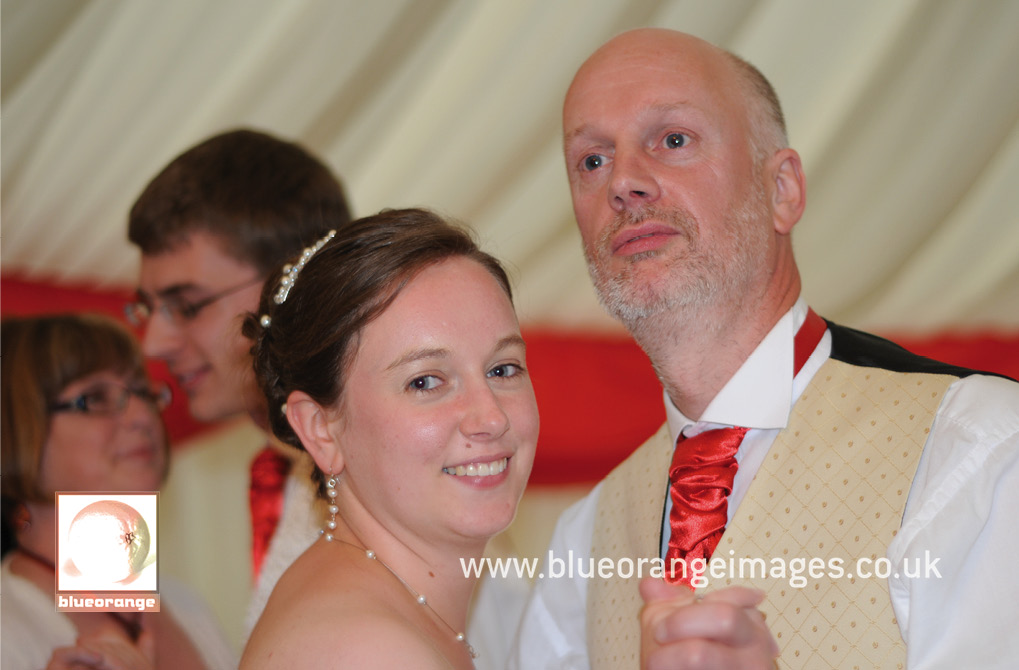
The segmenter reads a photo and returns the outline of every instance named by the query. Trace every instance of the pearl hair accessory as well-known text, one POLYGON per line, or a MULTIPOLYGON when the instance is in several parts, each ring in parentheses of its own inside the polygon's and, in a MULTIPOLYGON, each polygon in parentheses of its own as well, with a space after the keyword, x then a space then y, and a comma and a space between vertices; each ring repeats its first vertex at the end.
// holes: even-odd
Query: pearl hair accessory
MULTIPOLYGON (((291 289, 299 273, 310 259, 326 244, 335 236, 336 230, 330 230, 323 238, 316 242, 314 246, 304 249, 299 259, 293 264, 287 264, 282 268, 283 276, 280 281, 280 284, 274 299, 275 304, 283 304, 286 300, 291 289)), ((262 316, 262 323, 263 327, 267 326, 266 322, 267 316, 262 316)))
POLYGON ((445 621, 429 604, 425 595, 418 592, 414 589, 388 565, 378 557, 374 551, 334 537, 333 532, 337 528, 336 517, 339 509, 334 500, 338 494, 335 476, 330 474, 326 484, 326 490, 330 503, 328 509, 330 516, 320 533, 327 542, 335 541, 364 551, 367 558, 380 564, 401 583, 414 598, 417 603, 427 608, 435 617, 440 622, 454 634, 454 639, 459 643, 463 644, 472 659, 478 658, 479 654, 469 642, 463 632, 459 632, 445 621))

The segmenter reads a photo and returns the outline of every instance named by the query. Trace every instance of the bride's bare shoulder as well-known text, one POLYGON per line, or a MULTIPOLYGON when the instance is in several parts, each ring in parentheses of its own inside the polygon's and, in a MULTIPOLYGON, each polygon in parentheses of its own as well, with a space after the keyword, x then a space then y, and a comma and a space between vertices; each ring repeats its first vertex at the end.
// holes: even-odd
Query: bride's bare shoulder
POLYGON ((300 667, 341 667, 376 668, 409 667, 429 669, 450 667, 442 655, 402 613, 402 608, 392 606, 394 592, 384 579, 380 584, 378 573, 370 570, 367 562, 322 560, 318 557, 305 555, 283 576, 274 591, 245 648, 240 666, 242 670, 300 667))
POLYGON ((270 631, 256 641, 254 637, 245 650, 240 666, 241 670, 257 670, 300 667, 333 668, 381 668, 410 667, 428 670, 447 669, 451 667, 443 656, 420 633, 399 620, 374 612, 367 612, 359 616, 341 613, 334 617, 295 618, 288 627, 270 631))

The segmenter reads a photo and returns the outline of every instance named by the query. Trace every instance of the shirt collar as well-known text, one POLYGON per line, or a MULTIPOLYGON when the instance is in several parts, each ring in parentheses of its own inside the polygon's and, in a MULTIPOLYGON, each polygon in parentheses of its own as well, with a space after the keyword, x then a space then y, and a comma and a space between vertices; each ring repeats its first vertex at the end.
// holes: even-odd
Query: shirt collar
POLYGON ((792 405, 794 336, 805 320, 808 309, 805 301, 801 296, 789 311, 783 315, 736 372, 708 405, 698 422, 688 418, 674 405, 668 394, 664 393, 667 422, 674 440, 684 429, 694 424, 710 424, 695 432, 721 426, 740 426, 758 429, 780 429, 786 426, 792 405))

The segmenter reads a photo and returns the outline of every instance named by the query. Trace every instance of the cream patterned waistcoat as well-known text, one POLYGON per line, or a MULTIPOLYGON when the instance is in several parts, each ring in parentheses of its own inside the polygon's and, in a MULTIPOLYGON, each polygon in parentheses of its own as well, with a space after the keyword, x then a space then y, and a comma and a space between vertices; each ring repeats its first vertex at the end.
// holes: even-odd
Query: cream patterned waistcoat
MULTIPOLYGON (((739 559, 763 559, 754 578, 726 579, 707 588, 735 583, 758 587, 768 594, 760 607, 781 649, 779 668, 902 668, 905 662, 905 649, 891 606, 886 579, 849 579, 858 558, 881 558, 898 529, 918 460, 945 389, 958 378, 949 374, 905 373, 852 365, 830 358, 818 371, 793 408, 787 428, 779 434, 712 556, 739 565, 739 559), (804 572, 806 587, 793 588, 788 578, 762 576, 762 566, 771 569, 773 559, 787 562, 794 558, 823 560, 842 559, 846 577, 814 579, 804 572)), ((631 559, 658 557, 668 471, 674 447, 665 426, 605 479, 599 498, 592 547, 593 558, 631 559)), ((595 579, 588 584, 588 645, 592 669, 639 668, 639 612, 642 605, 635 578, 595 579)))

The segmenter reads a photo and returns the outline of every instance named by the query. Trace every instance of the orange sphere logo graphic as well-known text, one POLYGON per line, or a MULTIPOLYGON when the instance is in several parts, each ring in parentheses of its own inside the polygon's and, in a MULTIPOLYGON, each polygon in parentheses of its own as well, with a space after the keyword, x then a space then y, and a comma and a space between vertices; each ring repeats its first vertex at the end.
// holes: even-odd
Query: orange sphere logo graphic
POLYGON ((136 574, 144 567, 150 546, 150 536, 149 529, 142 515, 130 505, 120 501, 102 500, 86 505, 72 520, 68 534, 68 556, 84 577, 111 582, 120 582, 136 574))

